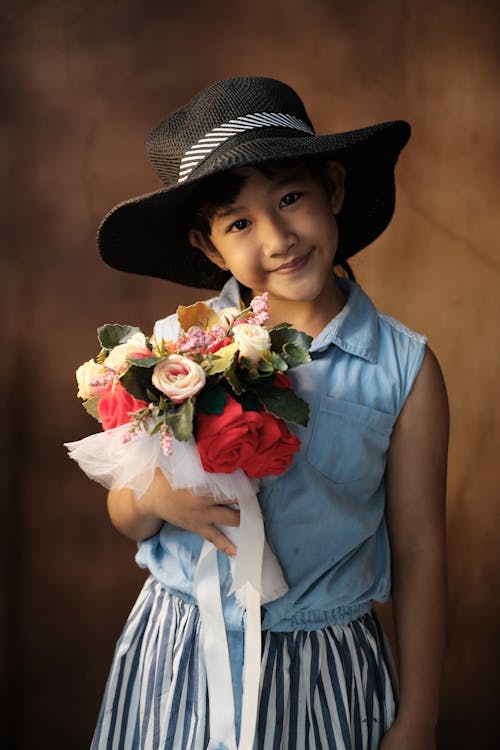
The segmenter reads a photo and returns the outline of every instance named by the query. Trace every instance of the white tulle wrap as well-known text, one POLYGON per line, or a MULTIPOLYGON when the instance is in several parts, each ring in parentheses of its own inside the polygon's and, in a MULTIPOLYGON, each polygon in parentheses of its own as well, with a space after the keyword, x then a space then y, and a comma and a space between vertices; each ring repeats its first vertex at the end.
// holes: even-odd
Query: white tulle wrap
POLYGON ((161 448, 159 436, 140 431, 127 440, 128 424, 95 434, 78 441, 65 444, 71 457, 89 477, 109 489, 131 488, 139 500, 152 481, 156 468, 160 468, 173 488, 185 488, 197 493, 214 495, 221 503, 237 504, 240 511, 240 528, 223 527, 223 531, 237 546, 237 556, 231 563, 233 582, 231 591, 246 610, 242 711, 239 743, 236 742, 234 706, 229 655, 220 590, 216 548, 209 541, 204 541, 195 572, 195 589, 204 635, 203 647, 207 671, 210 713, 210 742, 207 749, 252 750, 257 716, 261 652, 260 605, 284 595, 288 588, 277 560, 270 549, 265 538, 262 517, 257 498, 258 480, 250 480, 240 469, 231 474, 213 474, 204 472, 196 445, 173 440, 172 456, 165 456, 161 448))

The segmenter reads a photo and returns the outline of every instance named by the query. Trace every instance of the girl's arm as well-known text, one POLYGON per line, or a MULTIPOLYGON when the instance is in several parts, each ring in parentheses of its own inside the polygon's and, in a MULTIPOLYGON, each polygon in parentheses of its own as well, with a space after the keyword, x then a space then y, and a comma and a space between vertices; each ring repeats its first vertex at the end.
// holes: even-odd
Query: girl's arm
POLYGON ((383 750, 430 750, 435 747, 434 733, 438 715, 439 692, 445 645, 446 576, 445 569, 445 491, 449 417, 446 390, 439 365, 433 353, 427 348, 420 371, 396 424, 391 441, 387 470, 387 513, 391 546, 393 607, 397 641, 400 685, 400 706, 395 723, 380 745, 383 750))
POLYGON ((113 525, 123 534, 136 541, 144 540, 158 532, 164 521, 196 533, 210 541, 220 550, 231 556, 236 555, 236 548, 216 525, 239 526, 239 512, 225 505, 218 504, 213 497, 197 495, 187 490, 173 490, 161 471, 157 469, 153 481, 147 490, 138 501, 133 490, 128 489, 110 490, 108 494, 108 511, 113 525))

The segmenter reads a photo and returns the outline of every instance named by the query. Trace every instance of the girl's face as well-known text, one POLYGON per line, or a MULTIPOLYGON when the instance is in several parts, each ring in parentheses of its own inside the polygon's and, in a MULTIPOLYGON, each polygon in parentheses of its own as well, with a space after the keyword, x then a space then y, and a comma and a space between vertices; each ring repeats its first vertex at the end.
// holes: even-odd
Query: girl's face
POLYGON ((323 181, 304 163, 293 166, 282 166, 266 175, 253 166, 234 170, 246 179, 235 201, 217 210, 211 220, 211 234, 209 240, 199 230, 191 230, 189 237, 192 244, 200 248, 218 267, 228 270, 255 295, 267 290, 272 298, 297 302, 320 302, 324 292, 333 282, 333 262, 338 242, 337 224, 334 214, 340 211, 344 194, 344 169, 339 163, 330 163, 328 175, 332 190, 327 190, 323 181))

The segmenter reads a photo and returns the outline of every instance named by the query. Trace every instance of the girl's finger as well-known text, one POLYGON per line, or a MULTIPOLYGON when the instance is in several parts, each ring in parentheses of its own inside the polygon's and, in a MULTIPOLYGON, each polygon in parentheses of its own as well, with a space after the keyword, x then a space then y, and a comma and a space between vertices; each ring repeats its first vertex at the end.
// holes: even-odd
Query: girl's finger
POLYGON ((238 527, 240 523, 240 514, 238 510, 232 509, 225 506, 214 506, 209 513, 211 523, 221 525, 238 527))
POLYGON ((213 544, 217 549, 231 557, 235 557, 236 555, 237 549, 223 533, 219 529, 212 525, 211 525, 204 528, 202 532, 200 532, 202 536, 213 544))

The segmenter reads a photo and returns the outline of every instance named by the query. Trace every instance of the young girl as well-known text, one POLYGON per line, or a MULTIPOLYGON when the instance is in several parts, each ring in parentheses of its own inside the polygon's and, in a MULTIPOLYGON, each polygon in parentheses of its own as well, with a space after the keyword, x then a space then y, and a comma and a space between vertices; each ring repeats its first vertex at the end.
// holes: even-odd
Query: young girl
MULTIPOLYGON (((422 337, 377 310, 353 279, 347 259, 378 237, 390 221, 394 206, 394 165, 410 134, 406 122, 391 122, 336 135, 316 136, 298 95, 283 83, 267 78, 237 78, 212 84, 152 131, 147 150, 165 188, 116 206, 100 227, 99 244, 103 259, 113 267, 222 292, 209 303, 218 311, 269 292, 271 325, 286 321, 313 336, 310 362, 292 370, 293 387, 310 405, 309 426, 294 428, 302 447, 286 474, 262 479, 259 496, 268 542, 279 560, 289 591, 262 608, 262 657, 255 748, 431 750, 434 746, 444 634, 444 505, 447 438, 447 399, 438 363, 422 337), (397 638, 399 689, 384 635, 372 609, 372 601, 385 601, 392 595, 397 638)), ((220 527, 238 526, 239 512, 211 497, 172 488, 160 470, 139 502, 131 489, 111 490, 107 499, 111 521, 121 532, 139 542, 137 561, 151 572, 118 643, 92 747, 162 749, 225 747, 210 741, 208 713, 224 712, 226 705, 208 706, 206 666, 200 641, 203 634, 193 580, 203 538, 218 547, 225 622, 230 650, 235 709, 233 732, 237 742, 240 726, 244 612, 228 591, 229 559, 237 550, 220 527)), ((175 338, 179 330, 175 315, 156 323, 155 338, 175 338)))

